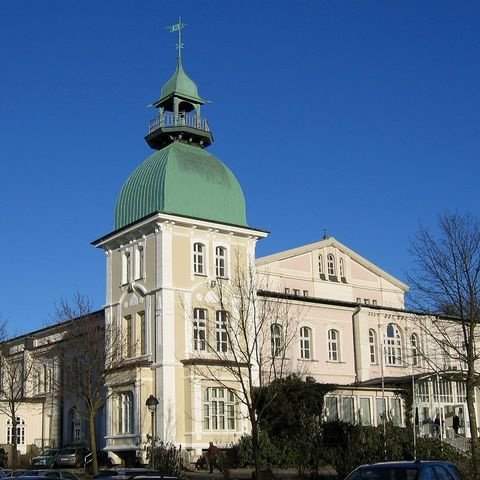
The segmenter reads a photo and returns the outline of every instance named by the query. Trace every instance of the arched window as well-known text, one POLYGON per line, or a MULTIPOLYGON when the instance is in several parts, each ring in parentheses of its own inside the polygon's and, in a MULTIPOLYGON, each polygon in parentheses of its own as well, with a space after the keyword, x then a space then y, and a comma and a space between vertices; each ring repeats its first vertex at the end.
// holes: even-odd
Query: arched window
MULTIPOLYGON (((25 445, 25 420, 21 417, 16 416, 16 439, 18 445, 25 445)), ((13 444, 13 431, 14 431, 12 423, 11 418, 7 418, 7 444, 13 444)))
POLYGON ((227 276, 226 259, 226 252, 227 254, 226 248, 219 246, 215 248, 215 259, 216 277, 222 278, 226 278, 227 276))
POLYGON ((344 262, 343 258, 340 258, 339 261, 339 273, 340 277, 344 278, 345 277, 345 273, 344 262))
POLYGON ((411 361, 413 366, 419 366, 420 361, 419 352, 419 342, 418 335, 414 333, 413 333, 410 338, 411 346, 411 353, 412 359, 411 361))
POLYGON ((324 274, 323 257, 320 253, 318 256, 318 268, 319 274, 320 276, 324 274))
POLYGON ((133 393, 130 391, 120 393, 118 397, 118 433, 123 434, 129 434, 134 433, 134 410, 133 393))
POLYGON ((206 351, 206 328, 207 310, 198 308, 194 308, 194 313, 193 336, 193 346, 194 350, 199 351, 206 351))
POLYGON ((306 327, 302 327, 300 330, 300 355, 301 359, 308 360, 312 358, 311 344, 312 340, 312 332, 310 328, 306 327))
POLYGON ((328 276, 335 276, 336 274, 336 269, 335 258, 333 254, 328 254, 327 259, 328 276))
POLYGON ((396 325, 391 323, 387 325, 385 333, 384 343, 385 357, 385 365, 402 365, 402 347, 400 331, 396 325))
POLYGON ((277 357, 281 356, 282 352, 282 330, 280 324, 271 324, 271 351, 272 357, 277 357))
POLYGON ((369 342, 370 362, 372 364, 376 364, 377 362, 377 343, 376 334, 375 330, 371 329, 369 329, 369 342))
POLYGON ((194 274, 205 275, 205 245, 198 242, 194 244, 193 250, 193 254, 194 252, 193 258, 194 274))
POLYGON ((329 361, 339 361, 340 357, 339 340, 339 332, 333 328, 328 331, 328 355, 329 361))

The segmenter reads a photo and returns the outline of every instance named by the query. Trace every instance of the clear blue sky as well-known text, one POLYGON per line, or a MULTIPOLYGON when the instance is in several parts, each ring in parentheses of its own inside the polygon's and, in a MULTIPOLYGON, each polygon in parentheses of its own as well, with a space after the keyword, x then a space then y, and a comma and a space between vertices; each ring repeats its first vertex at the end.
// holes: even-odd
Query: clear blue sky
POLYGON ((164 27, 177 21, 179 14, 185 23, 183 56, 186 72, 196 81, 201 95, 213 102, 204 109, 216 138, 210 150, 233 170, 246 193, 248 224, 272 232, 258 247, 259 256, 317 241, 327 232, 402 281, 409 263, 408 243, 420 223, 434 225, 438 214, 450 209, 479 215, 480 88, 480 2, 430 0, 191 1, 129 0, 0 0, 0 154, 1 158, 0 316, 8 322, 12 335, 43 327, 59 297, 70 297, 76 290, 88 296, 101 308, 105 297, 105 258, 90 242, 112 230, 115 199, 127 176, 151 153, 143 138, 154 111, 145 107, 159 96, 160 88, 175 70, 176 37, 164 27))

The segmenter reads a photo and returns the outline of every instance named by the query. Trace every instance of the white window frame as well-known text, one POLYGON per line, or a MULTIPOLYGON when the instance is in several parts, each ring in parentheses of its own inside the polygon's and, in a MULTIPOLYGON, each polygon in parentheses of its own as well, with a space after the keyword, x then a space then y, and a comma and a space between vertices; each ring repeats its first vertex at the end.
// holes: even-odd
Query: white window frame
POLYGON ((340 332, 336 329, 333 328, 328 330, 328 357, 329 361, 334 362, 340 362, 340 332))
POLYGON ((215 248, 215 273, 217 278, 228 278, 228 251, 226 247, 222 245, 217 245, 215 248))
POLYGON ((227 353, 228 349, 228 331, 227 333, 228 316, 227 312, 223 310, 216 311, 215 325, 215 329, 216 351, 219 353, 227 353))
POLYGON ((411 353, 411 365, 415 367, 420 366, 419 344, 419 337, 416 333, 412 333, 410 337, 411 353))
POLYGON ((304 360, 312 360, 312 329, 306 326, 300 327, 300 358, 304 360))
POLYGON ((281 357, 283 353, 283 342, 282 327, 279 323, 274 323, 270 326, 271 342, 271 354, 273 358, 281 357))
POLYGON ((322 254, 318 254, 318 271, 320 276, 324 274, 323 256, 322 254))
POLYGON ((204 390, 203 405, 203 431, 235 431, 236 423, 236 403, 234 393, 229 389, 221 387, 209 387, 204 390))
MULTIPOLYGON (((17 441, 17 445, 25 445, 25 420, 23 417, 17 416, 16 419, 17 441)), ((7 418, 7 422, 6 426, 7 432, 6 431, 7 444, 13 444, 13 428, 11 418, 7 418)))
POLYGON ((132 391, 126 391, 118 393, 118 434, 134 434, 134 396, 132 391))
POLYGON ((384 355, 385 365, 390 366, 402 366, 403 359, 402 352, 402 341, 400 329, 397 325, 393 323, 389 323, 385 328, 384 337, 384 355))
POLYGON ((369 329, 369 346, 370 364, 377 364, 377 334, 375 330, 373 329, 369 329))
POLYGON ((206 351, 206 325, 208 317, 208 313, 206 309, 198 308, 194 308, 193 337, 193 347, 194 351, 206 351))
POLYGON ((335 256, 331 253, 327 255, 327 263, 328 275, 331 276, 336 276, 336 265, 335 256))
POLYGON ((339 275, 341 278, 345 278, 345 271, 344 260, 345 259, 341 258, 339 260, 339 275))
POLYGON ((145 276, 145 252, 144 245, 140 244, 136 246, 135 251, 135 279, 140 280, 138 279, 143 279, 145 276))
POLYGON ((193 245, 193 271, 194 275, 201 275, 205 276, 207 274, 206 269, 207 262, 206 261, 206 245, 201 242, 195 242, 193 245))
POLYGON ((129 283, 131 279, 131 264, 132 260, 131 257, 131 253, 129 250, 125 250, 121 253, 122 265, 122 273, 121 284, 124 285, 129 283))

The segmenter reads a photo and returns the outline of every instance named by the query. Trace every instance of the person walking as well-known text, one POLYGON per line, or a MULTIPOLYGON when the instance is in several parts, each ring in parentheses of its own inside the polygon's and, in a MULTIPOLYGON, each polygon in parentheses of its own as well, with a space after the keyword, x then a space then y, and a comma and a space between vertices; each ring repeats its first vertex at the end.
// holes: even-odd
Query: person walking
POLYGON ((209 463, 210 474, 212 474, 215 467, 219 469, 220 470, 217 464, 218 457, 219 451, 218 447, 214 445, 214 444, 211 440, 209 443, 209 447, 207 451, 207 455, 209 463))
POLYGON ((452 426, 456 436, 458 434, 460 424, 460 420, 459 416, 455 413, 452 420, 452 426))

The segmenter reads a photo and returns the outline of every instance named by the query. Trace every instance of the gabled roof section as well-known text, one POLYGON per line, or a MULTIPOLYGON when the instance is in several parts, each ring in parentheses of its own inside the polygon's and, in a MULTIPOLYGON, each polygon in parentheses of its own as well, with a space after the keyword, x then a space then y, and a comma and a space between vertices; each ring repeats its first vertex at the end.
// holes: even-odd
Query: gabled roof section
POLYGON ((320 241, 284 251, 257 259, 256 262, 257 267, 265 266, 271 263, 284 260, 328 247, 334 247, 345 254, 371 272, 387 280, 402 290, 406 292, 409 290, 409 286, 380 268, 345 245, 337 240, 333 237, 328 238, 320 241))

